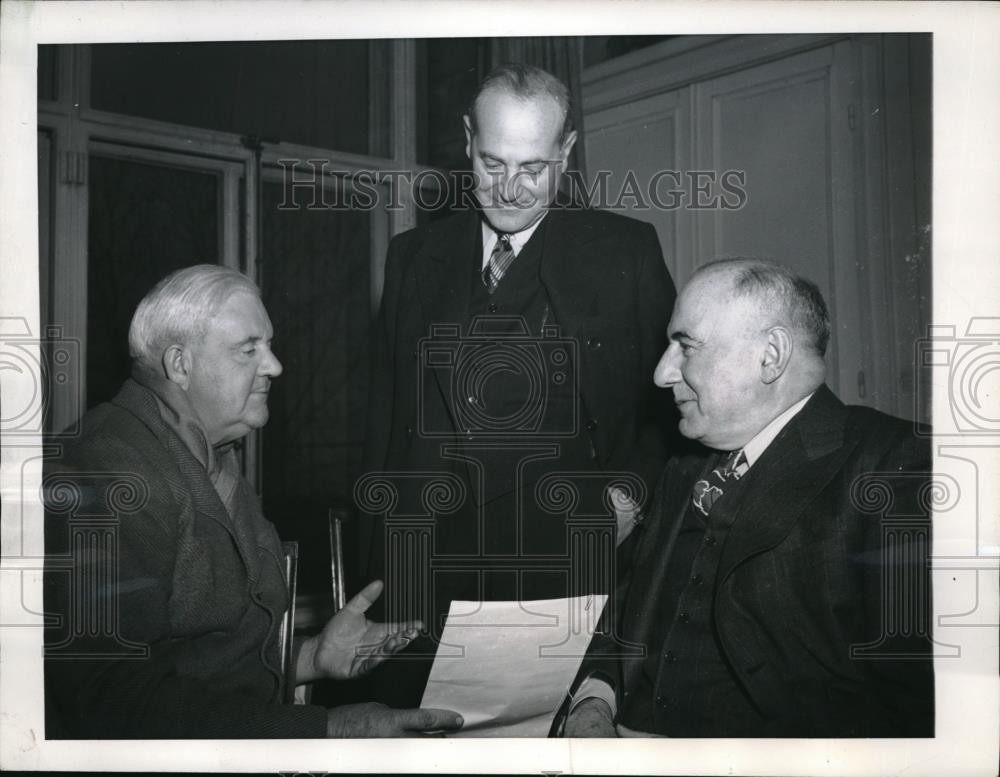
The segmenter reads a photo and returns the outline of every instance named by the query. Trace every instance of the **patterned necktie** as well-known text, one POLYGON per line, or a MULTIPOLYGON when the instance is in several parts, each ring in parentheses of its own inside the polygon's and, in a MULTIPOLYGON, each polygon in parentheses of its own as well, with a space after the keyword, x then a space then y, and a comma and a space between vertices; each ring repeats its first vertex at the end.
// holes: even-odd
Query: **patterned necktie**
POLYGON ((748 468, 746 457, 741 449, 730 453, 720 462, 707 478, 696 482, 692 492, 693 505, 703 517, 707 517, 713 505, 723 494, 727 483, 737 480, 745 473, 748 468))
POLYGON ((515 253, 510 242, 510 236, 506 233, 496 233, 498 238, 491 255, 489 262, 482 272, 482 277, 484 285, 490 294, 494 292, 504 274, 515 259, 515 253))

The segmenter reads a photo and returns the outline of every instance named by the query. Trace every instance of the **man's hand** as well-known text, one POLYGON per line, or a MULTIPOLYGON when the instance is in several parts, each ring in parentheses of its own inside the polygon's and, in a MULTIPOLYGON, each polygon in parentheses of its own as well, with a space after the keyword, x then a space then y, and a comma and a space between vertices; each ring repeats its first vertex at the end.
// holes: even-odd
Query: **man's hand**
POLYGON ((616 734, 612 711, 608 704, 604 700, 596 698, 588 698, 578 704, 571 712, 568 717, 564 728, 563 737, 573 738, 596 737, 603 737, 614 738, 616 734))
POLYGON ((612 487, 607 491, 616 515, 617 531, 616 545, 620 545, 631 533, 642 519, 639 505, 635 502, 621 489, 617 487, 612 487))
POLYGON ((377 703, 346 705, 328 710, 327 737, 332 738, 411 737, 458 730, 464 722, 459 714, 450 710, 432 709, 393 709, 377 703))
POLYGON ((332 617, 319 635, 304 640, 296 661, 296 683, 300 684, 323 678, 336 679, 352 679, 368 673, 389 656, 405 647, 417 636, 422 625, 419 621, 402 624, 378 623, 367 620, 365 613, 383 591, 382 581, 373 581, 332 617))

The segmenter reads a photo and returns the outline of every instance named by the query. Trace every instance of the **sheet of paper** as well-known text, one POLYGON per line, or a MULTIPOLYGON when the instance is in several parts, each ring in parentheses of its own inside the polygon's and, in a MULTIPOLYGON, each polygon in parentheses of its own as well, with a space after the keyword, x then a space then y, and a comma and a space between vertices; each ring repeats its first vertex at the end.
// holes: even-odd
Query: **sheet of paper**
POLYGON ((456 710, 466 721, 457 736, 500 736, 545 737, 577 673, 606 602, 605 594, 566 599, 490 602, 453 602, 420 706, 456 710))

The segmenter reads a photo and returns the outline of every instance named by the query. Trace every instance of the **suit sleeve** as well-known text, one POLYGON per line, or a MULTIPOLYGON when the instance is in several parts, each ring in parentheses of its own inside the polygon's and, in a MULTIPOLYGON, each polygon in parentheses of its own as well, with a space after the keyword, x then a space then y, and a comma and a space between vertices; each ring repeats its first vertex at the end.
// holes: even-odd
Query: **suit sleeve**
POLYGON ((47 565, 44 583, 46 613, 60 618, 59 625, 46 630, 46 737, 91 739, 313 737, 326 736, 326 712, 323 707, 270 704, 254 696, 213 689, 210 675, 200 681, 178 675, 176 656, 185 639, 171 628, 169 614, 177 546, 176 518, 179 508, 166 480, 138 465, 144 459, 136 449, 110 437, 95 439, 87 473, 80 467, 48 471, 46 479, 54 491, 47 493, 46 540, 47 565), (123 513, 115 522, 100 519, 114 482, 144 472, 137 477, 148 485, 148 501, 135 513, 123 513), (90 524, 96 533, 105 532, 100 542, 88 544, 89 552, 70 555, 69 517, 97 516, 90 524), (70 511, 58 502, 67 489, 77 493, 80 501, 70 511))
POLYGON ((879 480, 888 487, 892 500, 892 513, 898 517, 866 515, 865 566, 865 636, 856 658, 867 671, 869 704, 865 706, 871 716, 867 728, 868 736, 933 736, 935 724, 930 557, 931 542, 930 497, 932 482, 929 440, 916 437, 907 431, 902 440, 873 468, 879 480))

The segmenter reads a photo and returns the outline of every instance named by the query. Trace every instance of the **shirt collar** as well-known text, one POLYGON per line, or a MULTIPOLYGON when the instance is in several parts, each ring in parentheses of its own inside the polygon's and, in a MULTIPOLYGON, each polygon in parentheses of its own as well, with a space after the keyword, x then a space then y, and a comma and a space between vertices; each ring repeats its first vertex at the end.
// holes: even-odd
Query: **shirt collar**
MULTIPOLYGON (((526 229, 513 233, 508 233, 511 246, 516 257, 532 236, 547 214, 547 210, 536 222, 526 229)), ((497 234, 485 219, 481 221, 484 253, 483 260, 483 268, 488 264, 498 238, 497 234)))
POLYGON ((781 431, 802 409, 815 392, 811 393, 791 406, 774 419, 747 443, 742 449, 746 458, 747 468, 752 467, 781 431))

